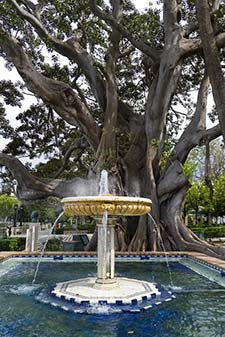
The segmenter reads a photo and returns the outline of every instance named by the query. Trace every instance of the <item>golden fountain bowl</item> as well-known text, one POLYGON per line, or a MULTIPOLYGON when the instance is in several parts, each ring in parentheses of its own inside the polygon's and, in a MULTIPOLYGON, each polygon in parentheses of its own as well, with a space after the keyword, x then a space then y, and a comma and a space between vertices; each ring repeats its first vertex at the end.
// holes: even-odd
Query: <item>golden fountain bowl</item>
POLYGON ((99 216, 103 215, 104 211, 108 211, 108 215, 119 216, 140 216, 150 212, 152 203, 150 199, 145 198, 131 197, 118 196, 104 195, 99 196, 81 197, 70 197, 62 199, 65 214, 78 216, 84 215, 95 216, 99 216))

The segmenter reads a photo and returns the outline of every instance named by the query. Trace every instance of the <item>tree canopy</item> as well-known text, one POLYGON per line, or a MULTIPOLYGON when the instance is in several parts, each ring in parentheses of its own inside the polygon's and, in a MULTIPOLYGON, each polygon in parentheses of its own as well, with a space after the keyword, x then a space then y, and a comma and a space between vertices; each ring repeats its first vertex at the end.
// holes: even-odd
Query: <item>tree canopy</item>
POLYGON ((1 194, 0 197, 0 208, 1 220, 5 220, 5 218, 12 216, 14 213, 14 206, 17 205, 18 207, 18 200, 14 197, 12 197, 6 194, 1 194))
POLYGON ((17 194, 20 199, 27 200, 56 196, 60 197, 96 193, 98 188, 97 177, 101 168, 106 168, 110 174, 111 192, 150 197, 153 203, 152 212, 158 226, 157 230, 149 217, 143 217, 136 221, 122 221, 117 234, 117 249, 152 250, 162 249, 162 240, 167 250, 200 250, 215 256, 224 254, 223 250, 212 247, 200 241, 183 225, 180 217, 184 198, 190 183, 184 169, 184 165, 191 150, 197 146, 205 146, 222 134, 225 140, 225 91, 223 69, 223 48, 225 44, 224 23, 225 1, 189 0, 164 0, 159 7, 150 6, 139 14, 132 1, 111 0, 107 3, 101 0, 73 1, 52 0, 48 1, 16 0, 6 0, 0 4, 1 25, 0 30, 0 51, 8 69, 16 67, 22 82, 2 81, 0 93, 4 101, 0 107, 1 135, 11 139, 0 155, 0 163, 8 168, 17 182, 17 194), (216 108, 210 113, 218 122, 214 127, 206 128, 207 100, 211 85, 216 108), (17 157, 26 155, 32 159, 42 154, 46 156, 48 163, 39 165, 35 169, 21 163, 17 157), (21 110, 17 117, 21 125, 13 129, 5 113, 9 105, 16 106, 21 110), (27 94, 35 96, 36 101, 24 112, 21 105, 27 94), (193 91, 197 91, 197 99, 193 99, 193 91))

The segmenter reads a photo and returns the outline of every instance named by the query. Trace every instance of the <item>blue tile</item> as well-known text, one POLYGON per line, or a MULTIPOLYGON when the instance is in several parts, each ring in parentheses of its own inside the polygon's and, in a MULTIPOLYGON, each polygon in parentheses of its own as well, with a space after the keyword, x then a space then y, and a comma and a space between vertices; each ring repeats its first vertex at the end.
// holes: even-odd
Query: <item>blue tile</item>
POLYGON ((62 255, 60 256, 53 256, 53 260, 63 260, 63 256, 62 255))
POLYGON ((98 303, 101 304, 107 304, 108 303, 107 300, 99 300, 98 303))
POLYGON ((121 300, 116 300, 116 305, 123 305, 123 301, 121 300))
POLYGON ((82 305, 89 305, 90 303, 90 301, 86 300, 84 300, 79 303, 82 305))
POLYGON ((147 256, 142 256, 141 255, 140 260, 149 260, 149 257, 147 256))

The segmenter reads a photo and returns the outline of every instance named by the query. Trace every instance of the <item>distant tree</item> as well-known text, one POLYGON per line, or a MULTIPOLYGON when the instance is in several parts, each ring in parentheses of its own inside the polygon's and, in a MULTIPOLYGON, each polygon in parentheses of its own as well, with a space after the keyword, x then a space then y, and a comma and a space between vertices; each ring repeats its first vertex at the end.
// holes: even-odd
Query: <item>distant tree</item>
MULTIPOLYGON (((225 174, 225 147, 224 143, 220 138, 210 142, 209 151, 209 172, 210 178, 213 180, 219 176, 225 174)), ((206 168, 206 146, 196 147, 190 154, 186 162, 184 167, 185 169, 185 173, 188 174, 188 167, 189 169, 189 175, 192 180, 202 180, 205 178, 206 168)))
POLYGON ((209 189, 205 184, 204 182, 195 182, 188 191, 186 196, 185 201, 184 209, 186 214, 187 214, 194 211, 195 213, 195 217, 194 222, 198 224, 198 218, 202 213, 206 215, 210 214, 214 211, 213 205, 210 199, 210 193, 209 189))
POLYGON ((12 197, 6 194, 1 194, 0 197, 0 216, 2 220, 3 220, 8 217, 12 216, 14 213, 14 206, 19 204, 19 201, 14 197, 12 197))
POLYGON ((214 208, 213 215, 218 217, 219 216, 225 216, 225 174, 221 175, 215 180, 214 186, 213 205, 214 208))
POLYGON ((223 182, 225 171, 225 147, 221 139, 211 141, 209 148, 209 157, 206 161, 206 151, 205 147, 199 147, 193 150, 187 160, 184 167, 185 173, 189 175, 192 186, 188 191, 185 199, 184 212, 186 214, 192 210, 195 210, 196 218, 200 209, 207 216, 210 223, 212 222, 211 216, 218 216, 218 210, 220 215, 224 215, 223 211, 224 207, 223 192, 223 182), (211 184, 210 186, 212 190, 211 191, 207 183, 207 178, 211 184), (206 173, 209 174, 208 175, 206 180, 206 173), (206 165, 208 166, 206 170, 206 165))

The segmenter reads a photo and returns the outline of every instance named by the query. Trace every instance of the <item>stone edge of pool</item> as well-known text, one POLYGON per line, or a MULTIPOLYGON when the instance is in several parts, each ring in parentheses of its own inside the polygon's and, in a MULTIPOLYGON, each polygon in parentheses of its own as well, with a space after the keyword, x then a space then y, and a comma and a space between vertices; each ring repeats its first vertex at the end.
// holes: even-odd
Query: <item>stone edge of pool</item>
MULTIPOLYGON (((188 257, 194 260, 201 262, 201 263, 214 268, 220 271, 225 271, 225 261, 221 259, 213 257, 207 255, 202 253, 192 252, 177 252, 172 252, 116 252, 116 257, 138 257, 143 258, 158 257, 162 258, 167 256, 168 257, 174 257, 172 258, 181 257, 188 257)), ((55 257, 60 259, 60 257, 96 257, 96 252, 87 252, 83 251, 77 252, 69 252, 54 251, 50 252, 45 252, 44 257, 55 257)), ((0 262, 11 258, 20 257, 41 257, 41 252, 31 252, 33 253, 23 251, 19 252, 8 252, 0 251, 0 262)))

